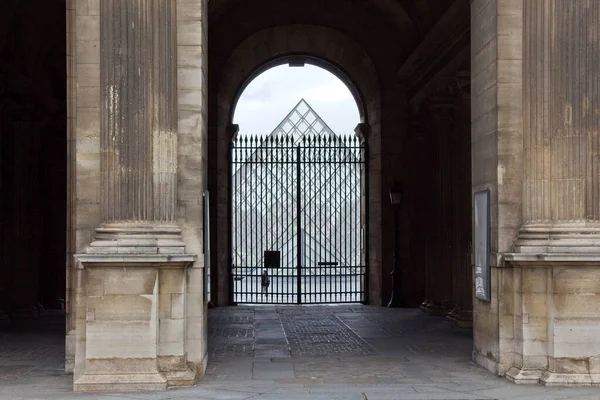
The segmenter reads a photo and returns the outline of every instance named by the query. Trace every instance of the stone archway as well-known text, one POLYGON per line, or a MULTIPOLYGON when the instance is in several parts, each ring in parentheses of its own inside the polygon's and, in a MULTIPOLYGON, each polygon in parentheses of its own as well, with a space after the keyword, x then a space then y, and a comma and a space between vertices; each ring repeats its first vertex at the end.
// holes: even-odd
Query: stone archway
MULTIPOLYGON (((221 76, 216 97, 218 111, 216 124, 209 123, 212 129, 209 134, 216 140, 216 177, 216 219, 216 245, 217 291, 218 305, 228 305, 229 280, 228 269, 230 224, 228 202, 229 194, 227 153, 232 132, 232 117, 236 102, 244 87, 256 73, 274 65, 284 63, 291 56, 303 55, 317 60, 331 72, 337 75, 350 87, 358 101, 362 122, 358 128, 367 139, 370 150, 368 162, 370 166, 369 191, 379 190, 381 178, 381 160, 377 155, 380 148, 381 122, 380 88, 377 73, 370 58, 362 46, 346 35, 331 28, 307 25, 286 25, 263 30, 253 35, 240 44, 230 56, 221 76)), ((368 299, 371 304, 381 304, 381 257, 374 255, 381 246, 377 243, 381 238, 381 226, 369 218, 369 247, 366 254, 369 254, 369 288, 368 299)), ((380 210, 380 202, 369 199, 369 211, 376 215, 380 210)))

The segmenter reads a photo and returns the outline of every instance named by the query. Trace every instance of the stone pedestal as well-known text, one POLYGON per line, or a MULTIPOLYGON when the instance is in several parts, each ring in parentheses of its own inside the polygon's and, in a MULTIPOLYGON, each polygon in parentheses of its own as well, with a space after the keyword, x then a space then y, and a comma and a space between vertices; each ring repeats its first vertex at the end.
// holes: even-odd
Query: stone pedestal
POLYGON ((512 254, 507 256, 507 260, 515 269, 516 283, 521 282, 520 286, 514 289, 521 293, 514 307, 515 337, 515 364, 506 374, 507 378, 516 383, 540 383, 550 386, 600 385, 600 339, 600 261, 597 254, 512 254))
POLYGON ((76 256, 85 272, 86 290, 85 325, 86 336, 85 353, 85 371, 74 380, 74 391, 118 391, 165 390, 168 386, 189 385, 195 382, 195 372, 187 363, 185 348, 185 268, 193 262, 194 257, 189 255, 139 254, 89 254, 76 256))

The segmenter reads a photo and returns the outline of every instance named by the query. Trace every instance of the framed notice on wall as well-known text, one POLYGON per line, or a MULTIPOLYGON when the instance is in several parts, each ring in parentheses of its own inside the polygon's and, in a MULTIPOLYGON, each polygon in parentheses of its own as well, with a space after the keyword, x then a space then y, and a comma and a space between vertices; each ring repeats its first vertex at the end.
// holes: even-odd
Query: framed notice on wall
POLYGON ((475 192, 474 199, 474 255, 475 267, 474 275, 475 281, 475 297, 480 300, 491 301, 490 250, 490 190, 475 192))

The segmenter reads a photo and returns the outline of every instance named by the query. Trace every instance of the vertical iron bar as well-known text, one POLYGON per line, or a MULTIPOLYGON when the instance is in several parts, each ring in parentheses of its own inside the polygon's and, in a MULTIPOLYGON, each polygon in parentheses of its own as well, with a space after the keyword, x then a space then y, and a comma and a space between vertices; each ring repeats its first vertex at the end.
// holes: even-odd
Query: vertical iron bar
POLYGON ((297 304, 301 304, 301 237, 301 197, 300 199, 301 191, 301 181, 300 183, 301 175, 301 166, 300 162, 301 152, 301 148, 298 144, 297 151, 297 168, 296 172, 297 206, 297 272, 297 304))
MULTIPOLYGON (((318 192, 315 197, 318 196, 318 207, 317 214, 318 218, 317 223, 319 236, 318 243, 324 243, 324 236, 323 231, 325 228, 323 223, 324 205, 324 199, 326 199, 324 192, 323 180, 326 173, 325 166, 320 163, 323 150, 318 143, 318 150, 316 153, 314 168, 317 169, 319 182, 316 188, 318 192)), ((324 291, 324 279, 326 279, 326 271, 323 275, 323 268, 327 267, 324 265, 319 266, 318 285, 318 302, 322 302, 322 299, 324 291)), ((318 253, 317 262, 323 261, 322 252, 322 246, 318 246, 318 253)))
MULTIPOLYGON (((364 262, 365 284, 363 289, 364 293, 364 304, 369 304, 369 222, 369 193, 368 148, 366 140, 361 145, 362 149, 361 154, 361 161, 364 168, 364 196, 361 196, 361 202, 365 201, 365 215, 363 223, 364 225, 363 231, 363 236, 365 260, 364 262)), ((361 208, 362 210, 362 203, 361 208)))
MULTIPOLYGON (((314 215, 315 202, 314 202, 311 190, 314 185, 315 180, 314 173, 314 164, 310 164, 314 159, 314 152, 309 148, 308 164, 304 166, 305 175, 309 175, 306 181, 312 183, 306 185, 305 193, 308 193, 308 198, 305 205, 307 211, 305 212, 307 221, 304 228, 305 234, 310 237, 313 235, 314 215)), ((307 302, 312 303, 316 296, 316 284, 314 259, 312 263, 308 265, 308 272, 307 283, 309 287, 308 293, 309 293, 307 302)), ((310 254, 312 255, 313 251, 311 246, 310 254)))
MULTIPOLYGON (((314 161, 316 161, 316 152, 312 147, 310 160, 311 164, 307 166, 309 173, 310 181, 312 184, 310 188, 306 188, 309 190, 308 203, 310 208, 309 213, 311 219, 310 230, 310 237, 313 238, 313 242, 318 240, 317 237, 318 234, 317 229, 318 225, 316 217, 318 204, 315 191, 313 194, 313 190, 318 187, 317 180, 317 173, 314 161)), ((315 249, 311 249, 312 262, 309 279, 311 286, 311 302, 315 302, 318 296, 318 286, 317 282, 318 276, 317 272, 318 262, 316 251, 316 247, 315 249)))
MULTIPOLYGON (((244 264, 244 273, 245 277, 244 282, 244 301, 248 303, 248 281, 253 278, 248 275, 248 264, 249 262, 248 245, 252 245, 251 238, 248 231, 249 225, 249 221, 251 227, 251 211, 246 213, 247 218, 245 222, 246 238, 245 243, 244 264)), ((249 143, 246 137, 244 144, 245 149, 244 153, 244 157, 247 167, 246 171, 250 169, 249 173, 246 177, 244 184, 245 188, 245 199, 246 210, 250 210, 251 202, 250 196, 247 195, 249 191, 250 184, 248 176, 251 176, 252 170, 251 171, 252 165, 248 159, 248 147, 249 143)))
MULTIPOLYGON (((265 250, 272 251, 276 250, 276 232, 277 218, 279 207, 277 199, 278 193, 277 181, 276 177, 278 172, 277 155, 278 149, 276 137, 271 136, 267 139, 266 146, 266 160, 265 177, 263 180, 263 185, 266 185, 264 189, 269 196, 265 196, 265 204, 268 204, 269 221, 266 225, 266 232, 269 237, 266 244, 262 249, 263 253, 265 250)), ((272 298, 269 299, 267 292, 266 302, 269 303, 276 301, 272 298)), ((272 291, 270 284, 266 292, 272 291)), ((274 276, 271 281, 275 281, 274 276)))
MULTIPOLYGON (((356 247, 360 253, 360 248, 363 242, 362 235, 363 234, 361 213, 362 213, 361 184, 361 163, 356 164, 359 173, 354 175, 353 181, 355 201, 357 205, 353 211, 353 225, 355 229, 356 247), (359 190, 356 190, 357 186, 359 190)), ((355 295, 358 299, 362 299, 362 292, 363 270, 361 266, 359 270, 358 278, 355 287, 355 295)), ((357 147, 359 152, 358 156, 360 162, 360 144, 355 141, 355 146, 357 147)))
POLYGON ((290 257, 290 248, 291 234, 294 228, 290 229, 290 211, 293 206, 293 195, 290 194, 291 189, 290 184, 290 170, 293 166, 293 157, 291 157, 291 149, 290 151, 291 142, 287 136, 284 142, 286 155, 285 172, 285 190, 287 198, 283 212, 285 215, 285 242, 287 247, 285 253, 285 269, 280 279, 280 283, 283 296, 282 297, 282 302, 285 298, 285 303, 289 303, 290 299, 288 294, 287 285, 289 273, 289 267, 291 262, 290 257))
MULTIPOLYGON (((276 227, 280 225, 279 216, 281 189, 281 185, 278 176, 281 166, 278 162, 280 154, 280 147, 277 137, 271 138, 270 161, 268 172, 266 170, 262 182, 267 184, 266 190, 272 195, 270 201, 265 200, 265 205, 267 210, 271 210, 271 222, 266 229, 270 229, 274 238, 268 246, 263 246, 262 251, 279 251, 278 236, 277 231, 275 231, 276 227)), ((278 302, 277 298, 276 289, 277 269, 272 269, 268 271, 270 278, 270 284, 267 291, 268 293, 267 302, 272 304, 278 302)), ((264 262, 264 252, 263 254, 263 264, 264 262)), ((265 140, 269 140, 268 136, 265 140)))
MULTIPOLYGON (((326 224, 328 232, 329 247, 331 247, 331 241, 330 237, 333 232, 331 224, 332 204, 332 186, 330 182, 326 187, 325 191, 327 196, 326 211, 326 224)), ((334 165, 331 161, 331 156, 332 150, 330 141, 327 141, 326 158, 323 160, 326 166, 327 173, 326 178, 327 181, 331 182, 332 176, 332 166, 334 165)), ((333 267, 329 264, 326 270, 328 274, 328 284, 326 288, 326 302, 332 302, 333 272, 333 267)), ((329 254, 326 261, 330 263, 331 251, 328 249, 329 254)))
MULTIPOLYGON (((357 189, 356 185, 357 179, 360 181, 361 167, 360 162, 360 149, 357 149, 357 143, 350 140, 349 142, 350 152, 353 163, 349 165, 348 187, 352 197, 348 218, 348 221, 346 225, 350 227, 350 247, 353 254, 360 253, 360 248, 356 247, 354 236, 359 235, 361 227, 360 222, 355 219, 356 207, 360 209, 361 205, 360 199, 361 193, 361 187, 358 188, 358 202, 356 193, 357 189)), ((354 301, 358 298, 360 298, 360 291, 362 275, 361 274, 361 260, 359 260, 356 265, 350 282, 351 300, 354 301)))
POLYGON ((294 158, 295 160, 295 153, 292 140, 288 140, 287 146, 288 156, 288 163, 286 166, 286 184, 290 199, 289 205, 285 212, 286 214, 286 223, 288 230, 288 244, 289 248, 286 252, 287 261, 286 266, 286 271, 284 276, 282 279, 282 285, 285 285, 285 295, 286 303, 291 303, 290 296, 289 286, 291 274, 292 262, 293 258, 292 254, 293 244, 291 243, 293 236, 294 227, 290 226, 293 224, 293 207, 295 203, 295 198, 293 180, 293 169, 295 165, 294 158))
POLYGON ((229 147, 228 155, 229 167, 229 178, 228 187, 229 191, 228 202, 228 211, 230 218, 230 224, 233 228, 229 236, 229 280, 228 303, 234 305, 236 300, 235 297, 235 283, 233 265, 234 254, 237 249, 237 231, 240 227, 237 224, 237 216, 234 212, 235 202, 236 198, 234 188, 236 187, 234 174, 235 168, 235 163, 233 155, 235 150, 234 145, 234 141, 231 141, 229 147), (234 218, 236 219, 234 224, 234 218))
MULTIPOLYGON (((264 140, 257 151, 257 154, 260 150, 260 188, 261 206, 260 241, 260 251, 267 250, 268 244, 267 238, 269 226, 268 209, 262 210, 263 203, 267 208, 269 203, 268 194, 268 184, 265 188, 265 181, 267 177, 267 172, 271 167, 268 162, 268 158, 264 159, 270 150, 264 148, 269 145, 264 140)), ((262 282, 261 284, 261 300, 264 301, 264 293, 262 293, 262 282)), ((259 268, 257 274, 262 276, 262 272, 259 268)))

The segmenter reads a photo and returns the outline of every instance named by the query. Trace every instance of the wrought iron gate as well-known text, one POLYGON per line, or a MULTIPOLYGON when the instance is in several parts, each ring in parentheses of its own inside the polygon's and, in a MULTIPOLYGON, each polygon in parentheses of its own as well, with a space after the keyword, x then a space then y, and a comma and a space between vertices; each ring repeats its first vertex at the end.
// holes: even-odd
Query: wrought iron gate
POLYGON ((232 224, 231 245, 231 282, 233 303, 305 304, 318 303, 365 302, 367 279, 366 248, 364 223, 366 211, 366 149, 357 137, 337 136, 323 123, 324 128, 315 133, 314 129, 298 134, 298 128, 287 133, 277 130, 268 137, 243 136, 233 141, 231 149, 232 187, 231 220, 232 224), (263 271, 267 271, 269 286, 263 286, 263 271))

